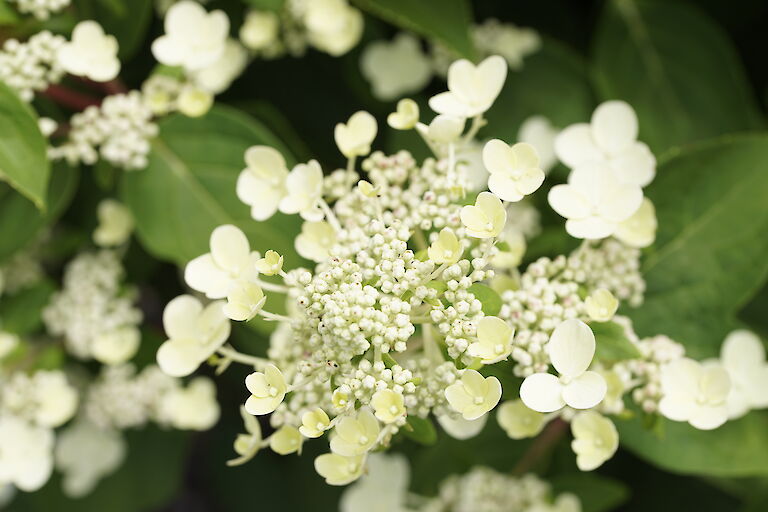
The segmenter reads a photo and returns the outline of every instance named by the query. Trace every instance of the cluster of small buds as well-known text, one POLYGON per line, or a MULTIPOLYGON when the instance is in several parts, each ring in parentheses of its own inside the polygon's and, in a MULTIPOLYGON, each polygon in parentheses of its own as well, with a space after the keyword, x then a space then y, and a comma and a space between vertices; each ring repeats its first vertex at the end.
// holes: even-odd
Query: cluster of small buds
POLYGON ((662 392, 660 375, 662 366, 669 362, 685 357, 685 349, 683 345, 664 335, 655 336, 634 341, 642 355, 641 359, 628 361, 622 364, 631 374, 634 378, 643 384, 632 390, 632 399, 647 413, 653 413, 657 411, 659 402, 662 396, 662 392))
POLYGON ((547 371, 549 363, 544 347, 553 331, 562 321, 572 318, 586 318, 584 301, 579 294, 579 284, 573 281, 560 279, 568 265, 567 257, 560 255, 553 260, 545 257, 541 258, 530 264, 521 276, 519 289, 505 291, 502 295, 503 304, 498 317, 508 321, 516 329, 512 357, 516 361, 515 374, 523 378, 534 373, 547 371))
POLYGON ((370 403, 374 394, 379 390, 390 389, 399 394, 404 396, 406 405, 411 401, 410 397, 414 395, 416 388, 412 371, 397 365, 387 368, 381 360, 373 363, 364 359, 359 362, 357 368, 346 375, 339 375, 335 380, 339 390, 362 403, 370 403))
POLYGON ((0 296, 4 293, 11 295, 37 282, 44 276, 44 272, 38 256, 36 246, 31 248, 17 252, 4 265, 0 266, 0 281, 2 281, 2 286, 0 286, 0 296))
POLYGON ((417 357, 406 361, 405 365, 420 382, 414 393, 407 396, 405 403, 408 413, 420 417, 425 418, 432 412, 435 416, 456 415, 456 411, 448 405, 445 395, 445 389, 456 381, 459 377, 459 372, 455 364, 449 361, 438 363, 426 357, 417 357))
POLYGON ((157 73, 150 76, 142 85, 141 92, 144 102, 156 117, 166 115, 174 111, 176 107, 176 102, 183 89, 184 85, 182 81, 175 77, 163 74, 157 73))
POLYGON ((129 170, 138 170, 147 167, 151 139, 157 135, 159 127, 152 121, 153 111, 146 103, 142 94, 138 91, 132 91, 126 94, 118 94, 105 98, 100 107, 91 106, 72 117, 68 141, 62 145, 50 149, 50 157, 56 159, 65 159, 73 165, 79 162, 91 165, 97 162, 100 156, 113 165, 129 170))
POLYGON ((104 336, 124 328, 135 329, 141 321, 143 315, 133 304, 133 296, 122 289, 123 268, 115 252, 105 250, 95 253, 82 253, 66 266, 63 282, 63 289, 55 294, 43 312, 43 319, 49 333, 55 336, 64 336, 66 349, 76 357, 83 359, 94 357, 94 346, 104 336))
POLYGON ((357 183, 359 176, 356 172, 351 173, 351 174, 344 169, 338 169, 323 178, 323 196, 330 201, 341 199, 349 194, 350 183, 357 183))
POLYGON ((63 36, 55 35, 48 31, 43 31, 31 36, 27 42, 20 42, 15 39, 10 39, 5 42, 0 53, 0 81, 17 91, 20 97, 25 101, 29 102, 33 99, 35 92, 45 90, 50 84, 58 82, 62 77, 64 72, 57 60, 57 53, 67 40, 63 36))
POLYGON ((526 512, 534 510, 550 510, 560 512, 578 511, 581 507, 577 497, 566 492, 553 499, 550 485, 532 473, 518 478, 507 475, 486 467, 476 467, 463 475, 453 475, 441 483, 438 496, 417 509, 421 512, 472 512, 481 510, 485 512, 526 512))
POLYGON ((627 301, 630 306, 638 308, 642 303, 646 285, 640 270, 640 249, 630 247, 614 239, 610 238, 598 243, 585 242, 569 255, 567 267, 563 274, 563 279, 569 279, 581 284, 592 290, 602 288, 609 290, 617 298, 622 301, 627 301))
POLYGON ((85 414, 89 421, 102 428, 114 428, 121 429, 141 427, 151 420, 156 419, 160 398, 170 390, 179 385, 177 379, 165 375, 154 365, 147 367, 138 373, 132 364, 104 367, 100 376, 88 387, 83 404, 85 414))
POLYGON ((14 3, 15 3, 19 12, 31 14, 38 19, 45 20, 49 18, 52 13, 58 12, 70 5, 71 0, 9 0, 14 3))

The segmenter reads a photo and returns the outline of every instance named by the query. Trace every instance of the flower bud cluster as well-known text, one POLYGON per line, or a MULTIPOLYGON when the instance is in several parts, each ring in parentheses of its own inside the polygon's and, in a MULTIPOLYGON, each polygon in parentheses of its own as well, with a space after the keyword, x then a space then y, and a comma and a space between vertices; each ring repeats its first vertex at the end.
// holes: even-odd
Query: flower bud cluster
POLYGON ((640 250, 626 245, 614 239, 607 239, 600 243, 594 244, 586 242, 569 255, 567 268, 563 274, 563 279, 570 279, 592 290, 603 288, 608 290, 619 300, 628 302, 631 307, 641 306, 646 285, 640 271, 640 250))
POLYGON ((70 5, 71 0, 9 0, 15 4, 20 13, 29 13, 38 19, 45 20, 49 18, 52 13, 58 12, 70 5))
POLYGON ((580 510, 580 504, 577 497, 568 493, 561 494, 553 500, 551 486, 533 474, 517 477, 509 476, 485 467, 477 467, 462 475, 453 475, 440 484, 439 495, 417 510, 421 512, 440 512, 444 511, 461 512, 468 512, 480 510, 487 512, 526 512, 530 510, 546 510, 563 511, 580 510))
POLYGON ((64 159, 73 165, 80 162, 91 165, 97 162, 100 157, 114 165, 129 170, 138 170, 147 167, 151 139, 157 135, 158 127, 152 120, 153 112, 139 91, 131 91, 126 94, 119 94, 106 97, 100 107, 91 106, 72 117, 69 140, 62 145, 50 149, 50 156, 55 159, 64 159))
MULTIPOLYGON (((99 354, 98 347, 110 335, 132 331, 136 334, 126 334, 130 337, 138 338, 138 325, 142 318, 141 312, 133 305, 134 299, 131 293, 126 293, 121 282, 124 270, 115 252, 105 250, 95 253, 82 253, 66 266, 62 290, 54 294, 49 304, 43 311, 43 319, 49 334, 64 337, 65 346, 70 353, 81 359, 90 359, 99 354)), ((135 348, 132 353, 126 354, 126 359, 135 354, 135 348)))
POLYGON ((683 345, 664 335, 659 335, 642 339, 635 342, 643 358, 623 363, 635 379, 642 383, 632 391, 632 398, 647 413, 653 413, 657 411, 659 402, 662 397, 661 376, 661 369, 666 363, 685 357, 685 349, 683 345))
POLYGON ((58 82, 62 77, 64 72, 57 60, 57 53, 67 40, 63 36, 55 35, 48 31, 42 31, 30 37, 28 41, 22 42, 15 39, 8 39, 3 45, 0 55, 0 80, 16 91, 23 100, 29 102, 33 99, 35 92, 45 90, 50 84, 58 82))

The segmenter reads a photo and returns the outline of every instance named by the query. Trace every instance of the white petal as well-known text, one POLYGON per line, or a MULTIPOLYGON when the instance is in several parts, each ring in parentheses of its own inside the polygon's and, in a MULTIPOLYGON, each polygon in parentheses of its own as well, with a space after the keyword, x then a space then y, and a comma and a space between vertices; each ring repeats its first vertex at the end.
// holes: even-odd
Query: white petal
POLYGON ((614 233, 618 225, 617 223, 607 221, 599 217, 592 216, 584 219, 571 219, 566 222, 566 229, 569 234, 575 238, 596 240, 605 238, 614 233))
POLYGON ((553 366, 561 375, 571 378, 577 377, 586 371, 590 364, 595 352, 595 337, 589 326, 580 320, 570 319, 562 322, 554 329, 546 348, 553 366))
POLYGON ((721 405, 719 406, 702 406, 696 407, 693 413, 689 419, 689 423, 694 427, 701 430, 711 430, 720 427, 728 418, 728 411, 725 405, 721 405))
POLYGON ((244 233, 240 229, 233 225, 223 225, 216 228, 212 233, 210 239, 211 254, 217 265, 231 273, 239 273, 245 271, 250 260, 250 248, 248 240, 244 233))
POLYGON ((555 139, 555 152, 559 160, 568 166, 572 168, 589 161, 604 159, 604 156, 596 145, 592 137, 592 130, 589 124, 583 123, 579 123, 565 128, 555 139))
POLYGON ((190 295, 181 295, 170 301, 166 306, 163 312, 163 325, 167 336, 172 339, 189 340, 194 340, 198 338, 200 334, 197 329, 197 320, 203 311, 203 307, 199 300, 190 295))
POLYGON ((651 183, 655 176, 656 163, 656 159, 647 146, 643 143, 636 142, 631 146, 614 157, 611 161, 611 166, 618 180, 624 184, 633 185, 644 187, 651 183))
POLYGON ((511 151, 508 145, 499 139, 494 139, 487 142, 483 148, 482 153, 482 159, 485 166, 489 173, 506 173, 511 170, 512 156, 511 151))
POLYGON ((721 349, 721 358, 724 366, 731 372, 738 373, 756 367, 764 365, 766 360, 765 349, 759 338, 753 333, 747 330, 737 330, 730 333, 726 338, 721 349))
POLYGON ((489 416, 486 414, 474 420, 467 420, 462 417, 458 417, 455 419, 450 416, 445 415, 437 417, 438 422, 448 435, 456 439, 463 440, 472 438, 478 435, 483 429, 489 416))
POLYGON ((663 396, 659 403, 659 412, 665 417, 674 421, 687 421, 692 415, 695 408, 695 402, 686 395, 678 394, 668 394, 663 396))
POLYGON ((465 103, 461 102, 459 98, 452 92, 444 92, 430 98, 429 103, 431 109, 440 114, 444 114, 459 117, 469 117, 471 110, 465 103))
POLYGON ((166 374, 175 377, 183 377, 189 375, 195 371, 207 356, 204 354, 191 342, 175 340, 166 340, 160 347, 157 352, 156 357, 157 362, 162 371, 166 374))
POLYGON ((551 188, 548 197, 548 202, 555 212, 564 217, 570 219, 578 219, 587 217, 590 214, 591 206, 587 200, 573 187, 569 185, 557 185, 551 188))
POLYGON ((495 174, 490 174, 488 181, 488 189, 504 201, 513 202, 519 201, 524 197, 518 190, 516 182, 506 174, 499 173, 495 174))
POLYGON ((575 409, 588 409, 595 406, 603 400, 607 391, 607 385, 605 380, 599 373, 591 371, 587 371, 575 379, 564 387, 562 395, 566 404, 575 409))
POLYGON ((526 406, 536 411, 545 413, 557 411, 565 405, 562 395, 563 387, 556 376, 546 373, 536 373, 527 377, 523 382, 520 389, 520 397, 526 406))
POLYGON ((495 101, 502 89, 507 75, 507 63, 505 59, 498 55, 492 55, 481 62, 477 67, 477 81, 471 85, 477 87, 479 82, 480 90, 474 93, 480 94, 483 101, 489 106, 495 101))
POLYGON ((591 117, 593 136, 598 146, 607 153, 615 154, 628 148, 637 139, 638 127, 637 117, 631 106, 622 101, 607 101, 598 106, 591 117))
POLYGON ((227 273, 220 268, 214 261, 210 253, 208 253, 194 259, 186 265, 184 278, 187 284, 193 289, 200 292, 205 293, 208 298, 215 299, 226 298, 231 282, 231 280, 227 273))

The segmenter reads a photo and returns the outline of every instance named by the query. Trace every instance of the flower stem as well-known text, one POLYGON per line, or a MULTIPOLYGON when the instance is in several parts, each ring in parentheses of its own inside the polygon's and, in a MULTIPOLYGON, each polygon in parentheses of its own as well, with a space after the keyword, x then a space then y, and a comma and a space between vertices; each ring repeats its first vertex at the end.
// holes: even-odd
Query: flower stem
POLYGON ((560 418, 556 418, 547 425, 542 432, 532 443, 528 449, 512 470, 512 475, 519 476, 526 474, 534 468, 541 458, 547 455, 564 435, 568 427, 568 423, 560 418))
POLYGON ((224 357, 243 364, 251 365, 255 367, 269 363, 267 359, 255 356, 251 356, 237 351, 231 348, 226 347, 222 347, 217 350, 218 354, 224 357))
POLYGON ((266 319, 266 320, 271 321, 285 322, 289 323, 293 320, 287 316, 273 313, 266 311, 262 310, 257 313, 266 319))
POLYGON ((333 228, 337 233, 342 229, 340 224, 336 216, 328 204, 325 200, 321 198, 319 204, 324 213, 326 218, 333 228))
POLYGON ((78 111, 82 111, 91 106, 99 106, 101 102, 100 99, 74 91, 62 86, 53 84, 49 86, 42 94, 57 103, 65 107, 78 111))

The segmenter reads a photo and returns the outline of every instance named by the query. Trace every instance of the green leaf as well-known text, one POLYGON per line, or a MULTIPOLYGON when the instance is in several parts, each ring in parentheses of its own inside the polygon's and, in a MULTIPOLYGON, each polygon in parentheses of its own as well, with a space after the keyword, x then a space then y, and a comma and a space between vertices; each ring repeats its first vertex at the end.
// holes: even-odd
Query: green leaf
POLYGON ((303 262, 294 252, 293 241, 300 228, 300 217, 278 214, 264 222, 257 222, 250 217, 249 208, 236 197, 235 188, 237 177, 244 167, 243 156, 246 149, 254 144, 263 144, 275 147, 291 161, 292 157, 278 140, 262 125, 250 117, 225 107, 216 107, 206 116, 197 120, 175 115, 160 123, 160 135, 153 143, 147 170, 123 173, 121 188, 122 199, 131 209, 135 218, 138 238, 152 255, 181 265, 198 256, 209 251, 209 237, 214 228, 223 224, 236 224, 247 234, 253 249, 264 252, 270 248, 285 256, 286 268, 296 267, 303 262))
POLYGON ((285 0, 243 0, 248 5, 256 9, 264 11, 269 11, 278 12, 282 10, 285 4, 285 0))
POLYGON ((589 325, 595 335, 596 341, 596 357, 603 362, 614 362, 623 360, 639 358, 641 355, 637 348, 626 336, 624 328, 620 325, 614 322, 590 322, 589 325))
POLYGON ((472 293, 482 304, 482 310, 485 315, 496 316, 499 312, 502 305, 502 300, 499 294, 491 288, 484 284, 480 283, 475 283, 469 287, 468 291, 472 293))
POLYGON ((28 104, 23 102, 11 88, 0 82, 0 141, 0 180, 4 180, 29 199, 42 211, 46 208, 45 195, 48 185, 51 166, 47 156, 47 142, 38 128, 37 116, 28 104))
POLYGON ((8 5, 7 0, 0 0, 0 25, 12 25, 19 21, 19 17, 15 10, 8 5))
POLYGON ((706 431, 696 429, 684 423, 662 419, 662 439, 643 425, 639 415, 630 420, 617 420, 616 425, 619 431, 622 445, 648 461, 666 470, 680 473, 728 477, 741 477, 755 475, 768 475, 768 413, 755 411, 738 420, 728 422, 716 430, 706 431))
POLYGON ((573 473, 557 475, 550 479, 554 496, 564 492, 569 492, 578 496, 581 502, 583 512, 605 512, 613 510, 627 501, 629 497, 629 490, 626 485, 614 479, 605 477, 595 473, 573 473))
POLYGON ((423 445, 434 445, 437 441, 437 432, 433 423, 432 420, 413 416, 408 416, 405 427, 402 430, 405 436, 423 445))
POLYGON ((594 107, 594 100, 584 60, 569 47, 543 36, 542 46, 538 51, 525 59, 522 69, 518 71, 510 70, 503 88, 492 108, 487 112, 488 126, 483 133, 512 143, 518 139, 518 133, 521 123, 532 115, 542 115, 558 127, 588 120, 594 107))
POLYGON ((133 56, 143 43, 153 17, 153 0, 132 0, 128 2, 121 0, 76 0, 75 3, 80 19, 92 19, 98 21, 104 28, 105 32, 115 36, 119 43, 119 55, 122 60, 133 56))
POLYGON ((128 443, 125 462, 117 471, 100 481, 92 493, 80 499, 67 498, 61 491, 61 478, 57 472, 42 490, 32 493, 19 493, 14 500, 13 510, 30 511, 54 510, 58 512, 127 512, 164 509, 180 490, 183 480, 189 434, 178 431, 162 431, 153 426, 139 431, 125 431, 128 443))
POLYGON ((689 355, 698 359, 717 355, 722 341, 733 324, 736 312, 760 289, 768 274, 768 209, 765 204, 768 193, 768 174, 765 163, 768 159, 768 134, 743 136, 729 136, 699 144, 674 153, 659 166, 657 179, 647 190, 656 207, 659 224, 655 251, 645 258, 643 272, 647 285, 645 303, 639 308, 627 312, 633 320, 637 331, 642 337, 664 333, 684 344, 689 355))
POLYGON ((595 83, 602 99, 621 99, 630 103, 638 113, 640 130, 639 139, 646 142, 656 152, 684 143, 724 134, 763 126, 760 112, 752 95, 735 49, 721 29, 690 3, 641 0, 613 0, 606 3, 605 11, 598 26, 594 50, 595 83))
POLYGON ((54 166, 48 187, 47 198, 48 209, 44 212, 39 211, 32 202, 8 187, 0 185, 0 263, 33 241, 45 227, 51 224, 67 207, 71 201, 77 186, 79 174, 78 169, 68 167, 64 164, 58 164, 54 166), (24 218, 24 223, 18 220, 24 218))
POLYGON ((470 3, 464 0, 353 0, 354 4, 374 16, 378 17, 403 29, 412 31, 442 44, 458 56, 472 60, 477 56, 470 34, 470 29, 472 22, 472 13, 470 3))
POLYGON ((19 335, 25 335, 32 334, 42 326, 42 311, 47 305, 56 288, 50 280, 43 280, 30 287, 26 288, 11 296, 5 296, 0 299, 0 329, 19 335))

